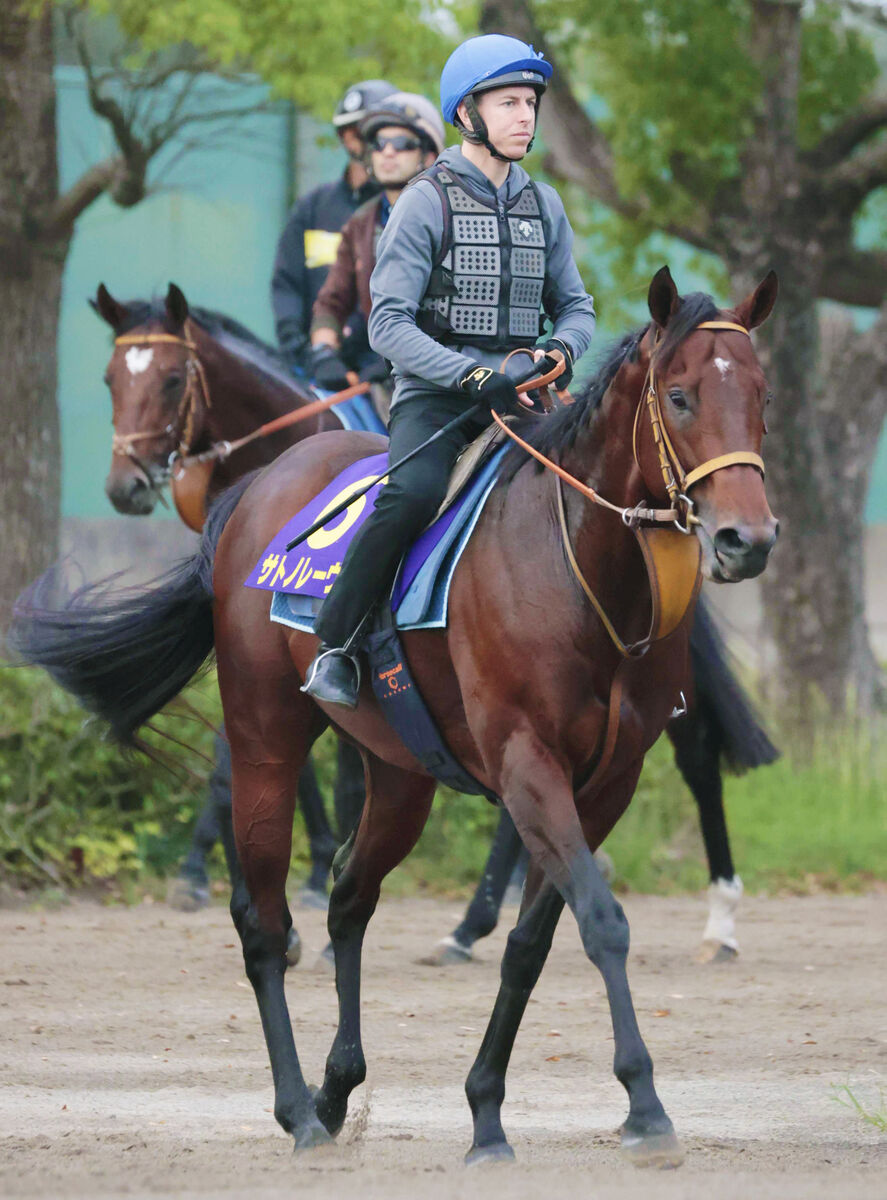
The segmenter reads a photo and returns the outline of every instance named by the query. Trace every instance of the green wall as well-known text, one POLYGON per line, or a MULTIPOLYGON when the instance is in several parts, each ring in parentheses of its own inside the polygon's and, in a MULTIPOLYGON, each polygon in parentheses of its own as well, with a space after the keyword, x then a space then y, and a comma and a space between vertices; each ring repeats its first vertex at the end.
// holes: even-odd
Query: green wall
MULTIPOLYGON (((270 341, 274 338, 269 287, 276 243, 292 198, 343 170, 344 158, 327 130, 282 105, 241 120, 235 133, 184 155, 175 143, 154 164, 151 175, 153 194, 133 209, 122 209, 102 197, 79 219, 65 271, 59 347, 59 396, 62 418, 64 516, 107 517, 113 512, 102 490, 110 456, 110 400, 101 379, 112 347, 108 330, 86 303, 103 281, 119 300, 163 294, 172 279, 193 303, 227 312, 270 341)), ((85 168, 114 151, 106 125, 90 112, 80 68, 61 66, 56 69, 61 187, 72 184, 85 168)), ((868 522, 887 522, 887 435, 881 443, 867 509, 868 522)), ((261 85, 237 86, 237 104, 266 98, 261 85)), ((679 270, 684 289, 694 287, 678 264, 687 257, 684 247, 674 246, 666 256, 679 270)))

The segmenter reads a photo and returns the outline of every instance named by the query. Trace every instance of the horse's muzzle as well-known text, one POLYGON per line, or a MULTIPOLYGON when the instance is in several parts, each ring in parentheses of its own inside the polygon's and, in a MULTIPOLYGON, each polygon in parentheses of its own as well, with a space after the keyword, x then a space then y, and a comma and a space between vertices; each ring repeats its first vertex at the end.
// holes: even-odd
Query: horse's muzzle
POLYGON ((106 493, 113 506, 118 512, 129 515, 148 515, 153 511, 158 497, 157 489, 149 484, 140 474, 130 474, 123 477, 109 477, 105 486, 106 493))
POLYGON ((741 523, 720 526, 710 540, 714 559, 710 564, 712 578, 724 582, 733 582, 756 577, 763 571, 779 533, 779 523, 774 517, 753 525, 741 523))

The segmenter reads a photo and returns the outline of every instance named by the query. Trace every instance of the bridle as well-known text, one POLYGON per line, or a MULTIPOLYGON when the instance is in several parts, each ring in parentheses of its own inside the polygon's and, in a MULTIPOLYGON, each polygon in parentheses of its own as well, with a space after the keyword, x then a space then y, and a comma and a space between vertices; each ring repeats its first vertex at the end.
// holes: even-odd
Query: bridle
POLYGON ((206 409, 212 408, 211 398, 205 370, 197 352, 197 344, 188 336, 190 323, 186 322, 184 337, 164 333, 124 335, 115 338, 115 346, 128 345, 174 344, 186 347, 188 352, 185 363, 186 385, 175 419, 161 429, 143 430, 127 434, 113 433, 112 438, 112 454, 128 457, 143 471, 152 487, 168 480, 177 459, 186 457, 190 451, 194 433, 198 403, 201 399, 206 409), (159 479, 156 469, 152 473, 133 448, 138 441, 170 437, 175 443, 159 479))
MULTIPOLYGON (((633 431, 633 454, 636 465, 641 469, 638 453, 638 438, 641 413, 645 410, 649 418, 660 469, 671 504, 667 509, 650 508, 641 503, 632 507, 624 507, 612 503, 548 458, 519 436, 495 412, 492 417, 508 436, 559 478, 596 504, 619 514, 626 525, 632 528, 643 522, 672 524, 683 534, 690 535, 699 521, 695 514, 695 504, 688 494, 692 486, 717 470, 740 464, 755 466, 764 476, 764 462, 754 451, 739 450, 713 457, 688 472, 684 471, 673 445, 663 418, 655 369, 655 344, 645 382, 635 415, 633 431)), ((737 331, 750 338, 749 330, 737 323, 725 321, 704 321, 693 329, 709 329, 737 331)))
MULTIPOLYGON (((658 457, 659 466, 670 501, 676 513, 674 524, 682 533, 689 534, 699 521, 695 514, 695 505, 688 493, 692 486, 716 471, 734 465, 750 465, 756 467, 764 477, 765 469, 761 456, 754 452, 741 450, 715 456, 686 473, 676 452, 663 419, 658 385, 655 375, 655 344, 643 393, 635 415, 632 439, 634 460, 640 471, 641 467, 638 452, 638 434, 642 409, 646 408, 658 457), (681 507, 684 519, 681 524, 681 507)), ((750 337, 749 331, 738 323, 716 320, 699 323, 694 329, 705 329, 735 331, 750 337)))

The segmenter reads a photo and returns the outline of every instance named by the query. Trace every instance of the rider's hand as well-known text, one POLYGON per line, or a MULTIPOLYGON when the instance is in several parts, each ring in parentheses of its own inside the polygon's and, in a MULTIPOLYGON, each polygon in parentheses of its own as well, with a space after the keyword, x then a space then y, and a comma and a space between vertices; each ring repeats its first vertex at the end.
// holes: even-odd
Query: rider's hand
POLYGON ((309 373, 314 382, 323 389, 333 391, 343 390, 349 386, 347 377, 348 369, 336 351, 330 346, 326 344, 319 344, 312 347, 310 354, 309 367, 309 373))
POLYGON ((563 361, 565 365, 564 372, 550 385, 559 391, 566 391, 573 377, 573 358, 569 347, 561 339, 551 338, 539 348, 550 358, 555 358, 559 361, 563 361))
POLYGON ((459 388, 478 402, 500 414, 511 413, 525 413, 526 405, 518 394, 512 380, 503 373, 475 364, 459 382, 459 388))
POLYGON ((381 356, 374 354, 371 360, 362 367, 359 373, 359 378, 361 382, 380 383, 385 382, 390 377, 390 371, 387 363, 381 356))

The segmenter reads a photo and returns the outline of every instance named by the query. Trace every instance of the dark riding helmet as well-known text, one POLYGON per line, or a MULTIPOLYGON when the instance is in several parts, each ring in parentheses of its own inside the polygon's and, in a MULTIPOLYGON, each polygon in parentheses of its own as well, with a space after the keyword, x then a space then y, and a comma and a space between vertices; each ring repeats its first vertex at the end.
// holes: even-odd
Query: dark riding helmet
POLYGON ((365 118, 370 107, 381 102, 387 97, 397 92, 397 87, 384 80, 374 79, 357 83, 348 88, 339 102, 332 119, 333 126, 340 131, 346 127, 360 122, 365 118))
POLYGON ((359 129, 360 136, 369 145, 378 130, 386 126, 403 127, 419 137, 425 149, 439 155, 445 147, 445 131, 439 112, 430 100, 416 93, 398 92, 372 106, 359 129))

